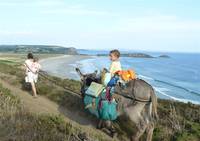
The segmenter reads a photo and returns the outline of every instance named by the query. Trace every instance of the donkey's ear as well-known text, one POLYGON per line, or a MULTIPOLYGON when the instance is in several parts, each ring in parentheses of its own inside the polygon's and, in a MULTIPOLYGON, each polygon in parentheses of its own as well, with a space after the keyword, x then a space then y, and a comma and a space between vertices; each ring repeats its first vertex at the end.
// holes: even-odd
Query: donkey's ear
POLYGON ((109 71, 107 68, 103 68, 103 72, 108 73, 109 71))
POLYGON ((83 75, 80 70, 81 69, 77 68, 75 69, 77 73, 78 73, 80 77, 83 77, 83 75))
POLYGON ((98 70, 95 70, 94 73, 96 76, 98 72, 98 70))

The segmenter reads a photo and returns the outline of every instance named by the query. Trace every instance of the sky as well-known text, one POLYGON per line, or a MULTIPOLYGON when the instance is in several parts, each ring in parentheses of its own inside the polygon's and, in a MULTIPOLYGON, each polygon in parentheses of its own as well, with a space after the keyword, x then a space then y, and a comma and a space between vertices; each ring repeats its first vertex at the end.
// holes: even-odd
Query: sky
POLYGON ((74 47, 84 49, 95 49, 108 50, 112 49, 129 50, 155 51, 170 52, 200 52, 200 0, 0 0, 0 44, 26 44, 49 45, 59 45, 69 47, 74 47))

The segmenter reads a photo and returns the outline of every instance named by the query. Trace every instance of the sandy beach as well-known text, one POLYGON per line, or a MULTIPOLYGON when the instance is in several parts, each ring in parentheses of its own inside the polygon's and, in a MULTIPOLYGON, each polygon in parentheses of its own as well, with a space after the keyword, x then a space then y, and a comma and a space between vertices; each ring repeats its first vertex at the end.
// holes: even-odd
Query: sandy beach
POLYGON ((75 71, 75 67, 77 67, 78 62, 86 59, 90 59, 94 57, 91 56, 79 55, 62 55, 64 56, 52 57, 44 59, 43 58, 40 62, 42 66, 42 70, 43 70, 52 75, 57 76, 63 78, 75 79, 78 80, 79 78, 79 77, 75 71), (66 69, 63 69, 64 68, 66 69))

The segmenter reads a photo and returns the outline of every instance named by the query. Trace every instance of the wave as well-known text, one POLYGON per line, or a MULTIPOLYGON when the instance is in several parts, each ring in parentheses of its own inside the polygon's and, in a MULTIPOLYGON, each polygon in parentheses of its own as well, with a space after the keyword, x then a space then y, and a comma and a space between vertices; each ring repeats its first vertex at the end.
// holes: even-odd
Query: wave
POLYGON ((86 60, 81 60, 76 62, 76 66, 82 69, 80 70, 84 73, 91 73, 98 68, 95 67, 95 64, 93 62, 94 59, 84 59, 86 60))
POLYGON ((181 86, 173 84, 174 83, 171 83, 161 80, 151 78, 151 77, 139 74, 138 73, 139 78, 141 78, 147 80, 153 81, 165 84, 166 85, 174 87, 185 91, 192 94, 197 95, 195 96, 200 96, 200 93, 194 91, 181 86))
MULTIPOLYGON (((188 99, 178 98, 167 94, 162 90, 163 88, 158 87, 154 87, 155 91, 165 96, 170 98, 171 99, 182 102, 186 103, 190 102, 196 104, 200 104, 200 102, 198 101, 188 99)), ((165 87, 164 89, 166 89, 165 87)))
POLYGON ((187 92, 195 95, 200 96, 200 93, 193 91, 189 89, 185 88, 181 86, 180 86, 167 82, 161 80, 155 79, 154 81, 168 85, 174 87, 181 89, 187 92))
POLYGON ((153 78, 139 74, 138 73, 138 77, 148 80, 155 80, 153 78))

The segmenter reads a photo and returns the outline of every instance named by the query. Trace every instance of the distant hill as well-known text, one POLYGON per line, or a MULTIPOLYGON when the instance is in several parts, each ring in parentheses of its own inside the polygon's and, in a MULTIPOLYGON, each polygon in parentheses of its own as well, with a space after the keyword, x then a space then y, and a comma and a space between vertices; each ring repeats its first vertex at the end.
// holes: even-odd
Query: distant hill
POLYGON ((66 47, 68 48, 60 46, 44 45, 0 45, 0 52, 5 52, 22 53, 29 53, 27 52, 37 53, 46 54, 44 53, 51 54, 62 54, 77 55, 78 53, 76 49, 77 48, 71 47, 66 47))
POLYGON ((159 58, 170 58, 170 56, 166 55, 160 55, 159 58))

